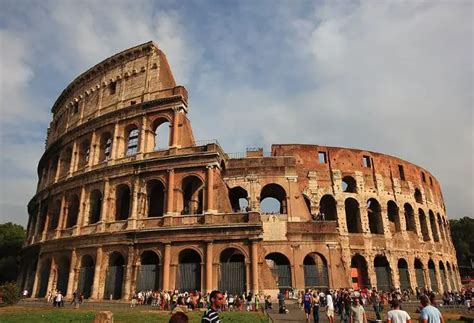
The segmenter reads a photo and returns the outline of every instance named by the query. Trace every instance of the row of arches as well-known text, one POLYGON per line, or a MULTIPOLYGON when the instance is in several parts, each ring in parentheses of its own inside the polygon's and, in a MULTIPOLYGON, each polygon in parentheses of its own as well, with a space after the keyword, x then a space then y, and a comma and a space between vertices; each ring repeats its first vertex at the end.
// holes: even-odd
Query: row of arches
MULTIPOLYGON (((403 290, 408 290, 417 287, 421 289, 428 288, 436 292, 440 292, 441 290, 438 284, 438 276, 443 285, 443 291, 458 290, 459 288, 456 278, 456 270, 455 265, 451 266, 449 262, 444 263, 440 259, 437 269, 434 261, 430 259, 427 265, 427 270, 422 262, 419 258, 415 258, 411 268, 406 260, 403 258, 398 259, 396 271, 394 272, 385 256, 381 255, 377 255, 374 259, 373 267, 375 272, 376 286, 378 290, 383 290, 388 291, 394 288, 394 275, 398 274, 399 287, 403 290), (409 273, 414 271, 414 277, 409 273)), ((359 254, 355 254, 351 260, 351 274, 352 288, 357 289, 369 288, 375 285, 370 282, 368 271, 368 264, 365 258, 359 254)))

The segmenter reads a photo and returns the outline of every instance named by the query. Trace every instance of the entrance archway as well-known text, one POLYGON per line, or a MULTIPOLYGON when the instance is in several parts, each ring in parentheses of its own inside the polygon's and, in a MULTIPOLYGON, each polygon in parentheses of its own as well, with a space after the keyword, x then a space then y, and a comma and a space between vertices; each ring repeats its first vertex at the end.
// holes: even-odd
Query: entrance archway
POLYGON ((109 265, 107 269, 106 278, 105 290, 104 297, 106 299, 120 299, 122 296, 122 288, 123 284, 124 272, 125 261, 123 256, 118 252, 113 252, 109 257, 109 265))
POLYGON ((94 262, 91 256, 86 255, 82 257, 80 270, 79 271, 78 286, 77 290, 84 295, 84 298, 90 298, 94 279, 94 275, 95 269, 94 262))
POLYGON ((391 269, 388 261, 386 257, 384 256, 379 256, 381 255, 375 257, 374 261, 375 273, 376 273, 377 287, 378 290, 386 291, 390 291, 393 287, 391 276, 391 269))
POLYGON ((51 267, 51 259, 46 259, 43 263, 41 267, 40 279, 39 283, 39 287, 37 295, 38 299, 46 296, 48 285, 51 267))
POLYGON ((426 287, 425 282, 423 269, 423 265, 420 259, 416 258, 414 264, 417 287, 421 289, 426 287))
POLYGON ((245 291, 246 284, 245 265, 245 257, 240 251, 235 248, 229 248, 224 250, 221 254, 220 259, 220 270, 219 289, 223 292, 227 291, 228 293, 240 295, 245 291))
POLYGON ((329 287, 328 273, 328 269, 326 259, 321 255, 317 253, 310 253, 305 257, 303 262, 304 270, 304 274, 305 288, 311 288, 313 289, 318 288, 320 289, 329 287))
POLYGON ((177 277, 177 286, 178 290, 182 292, 187 291, 201 291, 201 264, 202 260, 199 254, 194 250, 190 249, 186 249, 181 251, 179 255, 179 263, 177 277))
POLYGON ((398 267, 400 283, 400 287, 402 291, 411 289, 410 279, 409 277, 408 264, 405 259, 401 258, 398 262, 398 267))
POLYGON ((444 265, 442 261, 439 261, 439 267, 441 278, 442 283, 444 292, 448 292, 449 290, 447 282, 447 278, 446 271, 444 265))
POLYGON ((66 295, 68 286, 69 275, 70 269, 70 260, 66 257, 64 257, 59 260, 57 272, 57 274, 58 272, 56 289, 60 291, 64 295, 66 295))
POLYGON ((160 260, 158 256, 155 252, 151 251, 146 251, 142 253, 140 259, 141 261, 137 276, 136 290, 141 291, 154 290, 158 290, 160 287, 160 279, 161 275, 160 266, 160 260))
POLYGON ((277 252, 268 254, 265 258, 266 262, 270 269, 278 284, 279 290, 286 289, 292 289, 291 269, 291 265, 288 259, 285 255, 277 252))
POLYGON ((353 256, 351 260, 351 270, 352 288, 356 290, 360 290, 366 287, 370 287, 369 284, 367 265, 365 258, 358 254, 353 256))
POLYGON ((439 289, 436 277, 436 272, 434 262, 430 259, 428 263, 429 274, 431 285, 431 289, 435 292, 439 292, 439 289))

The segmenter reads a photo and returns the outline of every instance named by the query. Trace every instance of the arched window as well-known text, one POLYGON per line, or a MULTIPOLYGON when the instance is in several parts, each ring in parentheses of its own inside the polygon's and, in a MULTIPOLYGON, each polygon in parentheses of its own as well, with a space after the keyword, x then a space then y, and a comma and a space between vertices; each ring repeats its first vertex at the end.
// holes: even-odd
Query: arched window
POLYGON ((228 248, 221 252, 220 259, 220 266, 219 285, 219 289, 235 295, 241 295, 245 291, 246 285, 245 262, 245 256, 238 249, 234 248, 228 248))
POLYGON ((117 187, 116 196, 116 219, 117 221, 121 220, 125 220, 129 218, 130 212, 131 196, 130 189, 127 185, 123 184, 117 187))
POLYGON ((89 224, 93 224, 99 222, 101 217, 102 198, 102 194, 99 190, 95 190, 91 192, 90 197, 90 207, 89 220, 89 224))
POLYGON ((382 234, 384 233, 382 220, 381 214, 381 210, 380 205, 376 199, 370 198, 367 203, 367 208, 369 223, 370 232, 373 234, 382 234))
POLYGON ((418 211, 419 215, 419 219, 422 235, 424 241, 429 241, 430 239, 429 232, 427 224, 426 217, 424 211, 420 208, 418 211))
POLYGON ((337 213, 336 202, 333 196, 328 194, 322 197, 320 201, 320 213, 325 216, 323 216, 325 220, 334 221, 338 220, 337 219, 337 213))
POLYGON ((439 230, 441 235, 441 239, 444 240, 445 240, 445 232, 443 227, 443 223, 441 217, 441 216, 438 212, 437 214, 439 230))
POLYGON ((357 254, 352 257, 351 262, 351 270, 352 288, 355 290, 361 290, 365 288, 365 287, 369 287, 369 280, 367 267, 367 263, 364 257, 359 254, 357 254))
POLYGON ((162 182, 158 180, 152 180, 147 183, 148 207, 148 217, 158 217, 163 216, 164 212, 165 200, 165 188, 162 182))
POLYGON ((61 154, 60 167, 60 177, 63 177, 67 175, 70 169, 72 156, 72 148, 69 147, 65 149, 65 151, 61 154))
POLYGON ((137 276, 136 290, 140 291, 157 290, 161 287, 160 280, 161 273, 160 266, 160 261, 158 256, 155 252, 151 251, 146 251, 142 253, 140 259, 141 261, 137 276))
POLYGON ((153 126, 154 136, 154 144, 155 142, 154 149, 155 151, 168 149, 170 145, 170 130, 171 130, 169 122, 165 119, 158 119, 160 120, 156 120, 153 126))
POLYGON ((386 257, 384 256, 379 256, 381 255, 375 257, 374 262, 375 274, 376 272, 377 288, 378 290, 387 291, 391 291, 392 287, 393 288, 391 276, 391 269, 388 261, 386 257))
POLYGON ((391 233, 400 232, 401 230, 399 214, 399 210, 397 204, 393 201, 388 201, 387 206, 387 210, 390 228, 391 233))
POLYGON ((39 220, 38 218, 39 224, 38 233, 40 234, 44 231, 46 222, 46 220, 48 213, 48 204, 46 203, 44 203, 41 208, 39 215, 39 220))
POLYGON ((81 260, 81 263, 79 272, 78 285, 77 290, 79 294, 83 294, 86 299, 90 297, 91 295, 94 278, 95 267, 93 258, 89 255, 84 255, 81 260))
POLYGON ((77 223, 79 211, 79 200, 78 196, 75 194, 69 196, 68 201, 67 208, 68 206, 68 212, 67 223, 66 227, 69 228, 76 225, 77 223))
POLYGON ((187 291, 197 291, 201 290, 201 256, 194 250, 190 249, 186 249, 181 251, 179 255, 179 262, 177 276, 177 286, 178 290, 182 292, 187 291))
POLYGON ((402 291, 408 290, 411 288, 410 281, 409 277, 408 264, 405 259, 401 258, 398 262, 398 266, 400 282, 400 287, 402 291))
POLYGON ((349 176, 345 176, 342 180, 342 188, 343 192, 350 193, 356 193, 357 191, 357 185, 356 181, 353 177, 349 176))
POLYGON ((431 284, 431 289, 435 292, 439 292, 439 289, 436 277, 436 272, 435 265, 432 259, 430 259, 428 263, 428 267, 430 280, 431 284))
POLYGON ((90 154, 90 143, 88 140, 84 140, 81 144, 80 146, 79 153, 79 159, 78 168, 80 169, 88 165, 90 154))
POLYGON ((49 216, 50 218, 48 231, 51 231, 57 229, 59 223, 59 219, 61 208, 61 203, 58 199, 57 201, 55 201, 51 210, 50 209, 49 216))
POLYGON ((139 132, 138 128, 134 127, 135 128, 131 128, 128 132, 127 139, 126 156, 131 156, 136 154, 138 149, 138 144, 139 132))
POLYGON ((287 214, 286 193, 284 189, 280 185, 276 184, 266 184, 262 189, 260 195, 260 206, 262 213, 272 213, 287 214))
POLYGON ((328 278, 328 269, 326 259, 321 255, 317 253, 310 253, 305 257, 303 262, 304 274, 305 288, 325 288, 329 287, 328 278))
POLYGON ((109 265, 106 274, 106 278, 104 295, 104 299, 120 299, 122 296, 122 288, 123 284, 124 274, 125 261, 123 256, 118 252, 113 252, 109 257, 109 265))
POLYGON ((409 203, 405 203, 404 208, 405 219, 406 225, 406 231, 416 232, 416 228, 414 212, 412 207, 409 203))
POLYGON ((417 188, 415 190, 414 197, 416 202, 420 204, 424 203, 423 202, 421 191, 417 188))
POLYGON ((182 185, 183 199, 183 203, 182 214, 186 215, 201 214, 203 213, 203 188, 204 184, 200 178, 196 176, 188 176, 183 179, 182 185))
POLYGON ((287 257, 281 253, 277 252, 269 253, 265 258, 266 262, 272 273, 277 283, 280 290, 285 289, 292 289, 291 272, 291 265, 287 257))
POLYGON ((349 233, 362 233, 362 226, 360 216, 359 204, 355 199, 351 198, 347 198, 345 201, 345 208, 347 228, 349 233))
POLYGON ((233 188, 229 190, 229 198, 233 212, 245 212, 247 211, 248 203, 248 194, 246 190, 239 186, 233 188))
POLYGON ((100 142, 100 162, 108 161, 112 156, 112 137, 110 133, 109 132, 105 132, 101 137, 100 142))
POLYGON ((439 242, 439 235, 435 216, 432 210, 429 210, 429 216, 431 229, 434 241, 437 242, 439 242))

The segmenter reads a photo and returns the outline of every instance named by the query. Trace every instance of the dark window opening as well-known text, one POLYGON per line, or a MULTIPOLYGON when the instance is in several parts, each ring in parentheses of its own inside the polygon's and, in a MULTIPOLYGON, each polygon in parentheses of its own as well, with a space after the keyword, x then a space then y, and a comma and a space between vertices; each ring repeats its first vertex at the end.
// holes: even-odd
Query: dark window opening
POLYGON ((416 227, 414 213, 412 206, 410 204, 406 203, 404 206, 405 219, 406 225, 406 231, 416 232, 416 227))
POLYGON ((130 211, 130 204, 131 195, 129 187, 126 185, 121 185, 117 188, 116 199, 116 220, 125 220, 129 217, 130 211))
POLYGON ((405 180, 405 178, 404 169, 402 165, 398 165, 399 175, 401 180, 405 180))
POLYGON ((117 83, 115 80, 113 83, 112 81, 109 85, 109 93, 110 95, 114 95, 116 92, 116 87, 117 83))
POLYGON ((433 181, 431 177, 429 177, 430 186, 433 186, 433 181))
POLYGON ((138 145, 139 130, 137 128, 134 128, 128 133, 127 148, 126 152, 126 156, 131 156, 136 154, 137 153, 138 145))
POLYGON ((162 182, 157 180, 153 180, 148 183, 148 190, 147 188, 148 194, 148 217, 158 217, 163 216, 164 212, 165 198, 165 188, 162 182))
POLYGON ((68 228, 76 225, 77 223, 79 212, 79 199, 77 195, 73 195, 69 197, 68 206, 68 211, 67 226, 68 228))
POLYGON ((77 114, 79 111, 79 102, 74 102, 73 109, 73 114, 77 114))
POLYGON ((235 187, 229 190, 229 198, 233 212, 246 212, 248 207, 248 195, 246 190, 241 187, 235 187))
POLYGON ((423 203, 422 195, 420 190, 418 188, 416 189, 415 190, 414 197, 416 202, 421 204, 422 203, 423 203))
POLYGON ((100 191, 98 190, 93 190, 95 191, 91 192, 90 199, 90 209, 89 220, 89 224, 93 224, 98 222, 100 221, 101 213, 102 199, 102 195, 100 191))
POLYGON ((336 202, 332 195, 325 195, 321 198, 320 203, 320 210, 319 215, 322 220, 335 221, 337 220, 337 213, 336 202))
POLYGON ((323 164, 327 163, 327 157, 326 152, 318 152, 318 157, 319 163, 323 164))
POLYGON ((370 232, 373 234, 382 234, 384 233, 383 228, 381 212, 381 208, 380 205, 377 200, 373 199, 369 199, 367 203, 367 208, 369 223, 370 232))
POLYGON ((368 168, 372 167, 371 166, 371 160, 370 156, 363 156, 362 160, 363 164, 363 167, 368 168))
POLYGON ((423 182, 426 182, 426 177, 424 172, 421 172, 421 178, 423 182))
POLYGON ((135 105, 136 103, 136 101, 131 101, 131 105, 135 105))
POLYGON ((358 202, 354 199, 353 198, 349 198, 345 200, 345 208, 347 227, 349 233, 362 233, 362 227, 360 215, 360 211, 358 202))
POLYGON ((356 181, 353 177, 349 176, 345 176, 342 180, 342 190, 343 192, 352 193, 356 193, 357 191, 357 186, 356 181))
POLYGON ((280 185, 276 184, 268 184, 262 188, 260 195, 260 207, 262 213, 272 213, 287 214, 287 208, 286 193, 284 189, 280 185))
POLYGON ((184 178, 182 182, 183 206, 181 214, 185 215, 202 214, 203 212, 203 188, 204 184, 201 179, 195 176, 189 176, 184 178))

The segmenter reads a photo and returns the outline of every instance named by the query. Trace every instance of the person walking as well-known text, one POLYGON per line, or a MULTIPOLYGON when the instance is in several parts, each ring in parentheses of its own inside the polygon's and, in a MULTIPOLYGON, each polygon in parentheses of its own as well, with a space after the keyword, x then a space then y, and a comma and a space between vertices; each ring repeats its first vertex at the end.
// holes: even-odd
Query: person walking
POLYGON ((221 323, 219 316, 218 311, 222 305, 224 298, 223 294, 219 291, 217 290, 213 290, 215 291, 212 291, 209 297, 210 303, 210 307, 205 311, 201 321, 201 323, 221 323))
POLYGON ((360 302, 359 298, 354 298, 353 303, 354 303, 352 307, 351 308, 350 319, 350 323, 367 323, 367 319, 364 308, 363 307, 360 303, 360 302))
POLYGON ((333 323, 334 321, 334 303, 333 298, 329 290, 327 290, 326 293, 326 313, 329 323, 333 323))
POLYGON ((303 296, 303 306, 306 317, 306 321, 309 322, 310 322, 310 318, 312 303, 312 298, 311 294, 307 288, 305 291, 305 293, 303 296))
POLYGON ((313 296, 312 300, 313 304, 312 303, 313 319, 314 323, 319 323, 319 317, 320 299, 318 293, 314 293, 313 296))
POLYGON ((411 323, 411 318, 407 312, 403 310, 401 310, 401 305, 399 300, 395 299, 393 300, 392 301, 392 307, 393 309, 387 313, 387 323, 411 323))
POLYGON ((435 307, 431 305, 428 296, 424 295, 420 295, 420 302, 423 308, 422 309, 420 313, 420 323, 444 323, 444 319, 440 311, 435 307))

